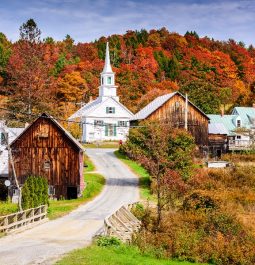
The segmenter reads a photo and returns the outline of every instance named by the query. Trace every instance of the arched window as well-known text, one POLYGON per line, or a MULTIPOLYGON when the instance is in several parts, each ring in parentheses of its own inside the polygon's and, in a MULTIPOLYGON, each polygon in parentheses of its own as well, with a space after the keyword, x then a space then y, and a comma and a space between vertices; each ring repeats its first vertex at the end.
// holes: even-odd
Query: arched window
POLYGON ((107 84, 112 84, 112 80, 111 77, 107 77, 107 84))

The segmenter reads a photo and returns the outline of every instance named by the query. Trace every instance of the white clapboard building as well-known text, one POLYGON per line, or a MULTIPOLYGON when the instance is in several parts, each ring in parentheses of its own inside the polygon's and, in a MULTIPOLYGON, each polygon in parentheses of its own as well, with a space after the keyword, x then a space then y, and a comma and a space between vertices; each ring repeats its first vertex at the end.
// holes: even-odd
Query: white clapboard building
POLYGON ((102 73, 101 74, 101 84, 99 88, 99 97, 94 100, 89 102, 68 118, 69 121, 80 121, 82 125, 82 142, 93 142, 98 141, 117 140, 121 140, 125 141, 129 130, 129 121, 133 118, 133 113, 127 109, 124 105, 119 102, 119 98, 117 95, 117 87, 115 84, 115 75, 111 68, 109 51, 109 47, 107 42, 106 48, 105 65, 102 73))
POLYGON ((3 178, 7 178, 8 176, 9 171, 8 154, 7 146, 20 135, 24 128, 11 128, 6 126, 4 120, 0 120, 0 181, 2 177, 3 178))

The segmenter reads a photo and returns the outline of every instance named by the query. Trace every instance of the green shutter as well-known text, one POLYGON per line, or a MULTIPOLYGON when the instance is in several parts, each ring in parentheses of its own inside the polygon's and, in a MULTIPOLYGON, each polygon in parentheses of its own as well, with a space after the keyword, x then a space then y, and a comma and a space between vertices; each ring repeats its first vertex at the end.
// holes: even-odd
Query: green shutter
POLYGON ((108 115, 109 111, 109 108, 107 106, 106 108, 106 112, 108 115))
POLYGON ((115 124, 114 126, 114 136, 118 135, 117 134, 117 128, 115 124))
POLYGON ((105 136, 108 136, 108 126, 109 125, 105 124, 105 136))

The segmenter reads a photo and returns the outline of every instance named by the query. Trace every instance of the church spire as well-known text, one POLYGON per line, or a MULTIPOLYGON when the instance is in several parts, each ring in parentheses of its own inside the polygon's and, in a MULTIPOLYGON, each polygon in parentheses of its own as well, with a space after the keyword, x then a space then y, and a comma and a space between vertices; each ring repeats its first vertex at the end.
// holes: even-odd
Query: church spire
POLYGON ((105 62, 104 69, 103 67, 103 72, 101 73, 112 73, 112 70, 110 60, 109 48, 109 44, 107 41, 106 45, 106 49, 105 62))
POLYGON ((109 46, 108 41, 106 45, 105 64, 103 70, 101 73, 101 84, 99 88, 99 97, 103 98, 101 99, 108 97, 112 97, 116 99, 114 100, 119 100, 116 91, 117 86, 115 84, 115 74, 112 70, 112 68, 110 62, 109 46))

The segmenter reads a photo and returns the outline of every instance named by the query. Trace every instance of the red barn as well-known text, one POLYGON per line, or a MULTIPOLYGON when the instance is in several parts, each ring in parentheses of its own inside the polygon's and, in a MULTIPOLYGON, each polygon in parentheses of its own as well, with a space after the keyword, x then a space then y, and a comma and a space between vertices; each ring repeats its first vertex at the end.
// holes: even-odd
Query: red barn
MULTIPOLYGON (((69 199, 76 198, 80 196, 84 188, 83 165, 83 146, 54 119, 50 116, 44 113, 22 132, 10 145, 12 152, 15 170, 19 184, 22 185, 28 176, 33 175, 46 177, 49 185, 49 194, 57 198, 63 197, 69 199)), ((10 178, 14 184, 13 171, 10 163, 9 162, 10 174, 10 178)))

